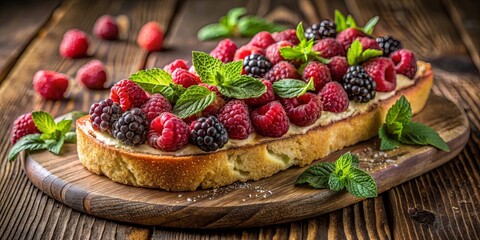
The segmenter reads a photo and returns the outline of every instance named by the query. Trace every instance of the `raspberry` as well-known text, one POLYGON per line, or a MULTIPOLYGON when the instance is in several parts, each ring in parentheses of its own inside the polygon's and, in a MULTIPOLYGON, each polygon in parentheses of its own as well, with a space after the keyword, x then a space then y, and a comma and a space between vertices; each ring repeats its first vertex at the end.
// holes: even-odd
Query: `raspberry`
POLYGON ((42 70, 35 73, 33 80, 33 84, 35 89, 44 99, 51 100, 60 100, 64 98, 64 94, 68 87, 68 78, 66 75, 52 71, 42 70))
POLYGON ((392 53, 402 48, 402 46, 401 42, 397 40, 390 36, 384 36, 382 37, 376 38, 376 41, 383 51, 384 52, 384 56, 387 57, 392 53))
POLYGON ((111 89, 110 98, 115 102, 119 103, 123 110, 125 111, 133 107, 141 107, 148 99, 146 92, 139 86, 130 80, 124 79, 114 85, 111 89))
POLYGON ((142 26, 140 30, 137 38, 137 42, 139 46, 149 52, 161 50, 163 45, 163 30, 157 22, 151 21, 142 26))
POLYGON ((405 49, 401 49, 392 53, 390 56, 395 66, 396 73, 398 74, 402 74, 411 79, 413 79, 415 75, 417 70, 416 59, 413 52, 410 51, 405 49))
POLYGON ((224 126, 219 121, 215 116, 210 116, 208 117, 201 117, 194 122, 191 123, 190 128, 190 142, 198 147, 202 150, 208 152, 217 150, 223 147, 228 141, 228 135, 226 130, 224 126))
POLYGON ((241 47, 235 52, 234 59, 234 61, 242 60, 246 57, 254 53, 261 55, 264 55, 265 53, 266 52, 262 49, 258 47, 250 45, 246 45, 241 47))
POLYGON ((274 100, 275 99, 275 95, 273 89, 272 82, 269 81, 264 79, 261 79, 261 80, 266 87, 267 91, 260 96, 261 97, 256 98, 252 98, 244 99, 243 101, 247 104, 251 106, 256 106, 263 105, 274 100))
POLYGON ((144 113, 140 108, 133 108, 125 112, 124 112, 118 120, 114 122, 113 127, 112 133, 113 137, 119 140, 128 146, 134 146, 142 144, 146 141, 147 134, 149 126, 144 113))
POLYGON ((265 53, 267 55, 265 55, 270 61, 272 65, 274 65, 281 61, 282 61, 286 60, 281 56, 280 49, 280 48, 289 46, 293 48, 293 44, 287 41, 282 40, 282 41, 275 43, 266 48, 265 53))
POLYGON ((227 38, 226 39, 219 41, 217 45, 210 53, 210 55, 220 60, 224 63, 226 63, 230 62, 234 60, 235 52, 236 52, 238 48, 236 44, 231 40, 231 39, 227 38))
POLYGON ((115 20, 109 15, 104 15, 99 18, 96 21, 94 25, 93 30, 94 35, 98 37, 99 38, 107 40, 113 40, 118 39, 119 31, 118 26, 115 20))
POLYGON ((263 136, 272 137, 280 137, 284 135, 288 131, 289 127, 289 120, 285 111, 280 102, 276 101, 272 101, 252 111, 251 118, 252 124, 254 128, 257 133, 263 136))
POLYGON ((145 114, 146 114, 147 120, 151 121, 155 118, 160 115, 164 112, 172 112, 172 106, 168 100, 163 96, 160 94, 156 93, 156 94, 151 95, 149 99, 142 105, 142 109, 145 114))
POLYGON ((27 113, 22 115, 16 118, 16 119, 13 123, 11 139, 12 144, 14 144, 21 138, 26 135, 31 134, 40 133, 40 132, 34 123, 31 113, 27 113))
POLYGON ((147 135, 149 145, 154 148, 170 152, 175 151, 183 147, 188 144, 189 134, 189 128, 187 124, 181 119, 175 115, 169 112, 165 112, 155 118, 154 118, 150 125, 150 128, 147 135))
POLYGON ((329 68, 331 77, 333 81, 335 81, 340 82, 347 71, 349 66, 346 57, 340 56, 336 56, 331 58, 329 63, 327 65, 329 68))
POLYGON ((119 104, 114 102, 110 99, 106 99, 96 103, 92 104, 89 112, 90 116, 90 120, 92 124, 92 126, 95 130, 105 132, 112 133, 112 129, 113 123, 119 119, 123 112, 119 104))
POLYGON ((317 52, 319 52, 321 57, 327 58, 331 58, 335 56, 345 56, 345 52, 342 45, 336 41, 335 40, 334 38, 325 38, 320 40, 314 45, 312 49, 317 52))
POLYGON ((277 42, 283 41, 287 41, 293 44, 293 45, 297 45, 299 44, 299 40, 296 35, 296 30, 294 29, 287 29, 280 32, 274 33, 272 34, 272 38, 277 42))
POLYGON ((365 70, 372 78, 376 83, 376 91, 382 92, 386 92, 393 91, 396 86, 396 76, 394 64, 389 58, 381 57, 377 57, 379 58, 374 58, 369 60, 362 65, 365 70))
POLYGON ((227 131, 230 138, 235 139, 243 139, 247 138, 252 131, 253 130, 247 105, 243 102, 239 100, 234 100, 229 102, 219 111, 218 115, 218 119, 224 126, 227 131))
POLYGON ((349 48, 351 44, 356 38, 361 37, 365 37, 368 35, 366 34, 360 30, 355 28, 348 28, 338 33, 336 37, 336 41, 340 43, 343 47, 346 52, 348 48, 349 48))
POLYGON ((78 29, 71 29, 66 32, 63 36, 59 49, 60 55, 66 58, 78 58, 86 56, 89 45, 89 42, 86 34, 82 31, 78 29))
POLYGON ((348 96, 343 87, 337 82, 328 82, 319 94, 320 97, 323 104, 323 110, 331 112, 342 112, 347 109, 349 105, 349 101, 348 96))
POLYGON ((301 127, 308 126, 312 124, 320 117, 322 110, 322 103, 319 96, 315 94, 311 93, 306 93, 298 97, 294 98, 283 99, 283 105, 290 121, 294 124, 301 127))
POLYGON ((342 81, 343 87, 347 93, 350 100, 354 100, 356 102, 361 102, 365 103, 368 102, 374 98, 376 94, 376 83, 367 73, 361 66, 350 66, 347 72, 344 76, 342 81))
POLYGON ((359 37, 358 40, 360 41, 363 50, 367 49, 371 49, 382 50, 382 49, 376 41, 375 39, 372 39, 368 37, 359 37))
POLYGON ((302 77, 305 82, 309 82, 312 77, 314 82, 315 91, 318 92, 324 87, 326 83, 332 81, 329 68, 324 64, 314 61, 310 61, 304 69, 302 76, 302 77))
POLYGON ((189 68, 186 60, 181 59, 177 59, 172 62, 164 66, 163 70, 164 70, 171 74, 178 68, 189 70, 189 68))
POLYGON ((300 75, 299 75, 297 70, 293 65, 288 62, 284 61, 281 61, 273 66, 272 69, 265 74, 264 78, 267 79, 272 82, 275 82, 281 79, 290 78, 296 79, 300 79, 300 75))
POLYGON ((272 36, 269 32, 263 31, 262 31, 253 36, 251 40, 246 44, 258 47, 262 49, 265 49, 272 44, 276 42, 272 37, 272 36))
POLYGON ((200 78, 193 74, 187 70, 181 68, 177 68, 172 74, 172 79, 175 84, 179 84, 186 88, 187 88, 193 85, 196 85, 201 82, 200 78))
POLYGON ((106 73, 105 68, 102 62, 98 60, 92 60, 80 68, 77 72, 76 76, 76 80, 82 84, 86 87, 90 89, 104 89, 104 85, 107 80, 107 77, 106 73))
POLYGON ((243 62, 243 71, 250 76, 259 78, 264 76, 265 73, 270 69, 272 65, 268 59, 265 56, 257 54, 254 53, 246 57, 243 62))

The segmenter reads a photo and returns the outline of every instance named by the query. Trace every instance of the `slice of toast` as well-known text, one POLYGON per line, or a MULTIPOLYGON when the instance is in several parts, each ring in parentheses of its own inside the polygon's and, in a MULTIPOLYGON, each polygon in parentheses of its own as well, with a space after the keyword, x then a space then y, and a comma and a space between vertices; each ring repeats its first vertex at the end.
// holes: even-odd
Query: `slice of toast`
POLYGON ((379 128, 384 121, 387 111, 401 95, 405 96, 410 103, 414 114, 422 110, 428 98, 433 81, 433 75, 430 64, 419 61, 417 75, 411 84, 397 84, 397 90, 367 104, 351 104, 347 114, 337 114, 324 112, 315 125, 307 128, 300 128, 292 126, 287 134, 279 138, 272 138, 264 137, 254 134, 246 140, 237 141, 227 145, 218 151, 205 153, 192 146, 188 146, 174 153, 166 153, 149 148, 147 144, 137 147, 127 147, 105 134, 93 130, 87 116, 77 120, 77 147, 79 159, 88 170, 99 175, 104 175, 114 181, 125 184, 142 187, 159 188, 171 191, 192 191, 198 188, 208 188, 224 186, 237 181, 259 180, 295 165, 304 166, 333 152, 373 137, 377 134, 379 128))

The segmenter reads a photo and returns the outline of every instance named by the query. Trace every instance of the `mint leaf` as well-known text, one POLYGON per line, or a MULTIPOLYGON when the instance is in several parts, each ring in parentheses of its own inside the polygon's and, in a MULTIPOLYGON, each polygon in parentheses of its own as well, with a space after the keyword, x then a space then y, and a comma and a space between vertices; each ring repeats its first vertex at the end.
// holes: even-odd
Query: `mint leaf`
POLYGON ((304 35, 303 27, 301 21, 297 26, 296 34, 300 41, 298 45, 292 47, 288 46, 280 48, 280 53, 283 58, 287 60, 294 60, 304 62, 304 63, 312 60, 316 60, 321 62, 327 64, 331 61, 322 57, 321 57, 319 52, 313 51, 314 39, 307 40, 304 35))
POLYGON ((231 35, 231 31, 224 25, 216 23, 215 23, 204 26, 197 33, 197 38, 201 41, 222 38, 227 37, 231 35))
POLYGON ((370 35, 373 33, 374 27, 377 23, 379 19, 379 18, 380 17, 376 16, 374 17, 368 21, 366 25, 364 26, 362 30, 367 34, 370 35))
POLYGON ((8 161, 12 162, 12 161, 16 159, 19 153, 24 150, 28 150, 32 151, 39 150, 47 149, 47 145, 45 144, 43 140, 40 139, 40 134, 29 134, 19 139, 11 149, 8 155, 8 161))
POLYGON ((388 150, 392 150, 396 148, 400 145, 399 141, 389 136, 388 131, 385 124, 379 128, 379 132, 378 133, 381 140, 380 150, 384 151, 388 150))
POLYGON ((339 157, 339 158, 335 163, 335 172, 338 173, 340 173, 340 171, 344 172, 339 176, 345 175, 345 176, 349 174, 350 169, 354 162, 357 163, 358 163, 358 158, 357 156, 352 154, 349 152, 347 152, 339 157))
POLYGON ((233 28, 237 25, 238 22, 240 17, 246 14, 247 12, 246 8, 242 7, 237 7, 239 8, 234 8, 228 11, 228 12, 226 15, 226 19, 228 26, 228 27, 233 28))
POLYGON ((196 71, 199 75, 202 81, 203 82, 212 85, 218 85, 218 81, 216 79, 217 72, 221 71, 222 63, 219 59, 213 57, 208 54, 203 52, 193 51, 192 54, 192 60, 196 71))
POLYGON ((146 91, 152 93, 154 93, 156 88, 160 86, 168 86, 171 82, 172 84, 172 78, 170 74, 169 73, 162 69, 157 68, 153 68, 151 69, 145 70, 141 70, 130 76, 129 79, 136 83, 136 84, 140 86, 146 91))
POLYGON ((347 28, 346 21, 345 22, 345 17, 339 10, 335 10, 335 15, 336 31, 337 33, 342 31, 343 30, 347 28))
POLYGON ((348 15, 346 19, 346 22, 347 28, 352 28, 350 27, 356 28, 357 26, 357 24, 354 18, 350 15, 348 15))
POLYGON ((236 79, 232 80, 227 80, 220 85, 216 86, 221 94, 228 97, 239 99, 255 98, 260 96, 266 92, 266 86, 259 80, 255 78, 243 75, 236 79))
POLYGON ((287 47, 281 47, 280 49, 280 53, 283 58, 288 60, 301 59, 305 56, 304 55, 303 51, 300 51, 296 48, 294 48, 290 46, 285 46, 287 47))
POLYGON ((345 180, 333 172, 329 177, 328 182, 329 189, 333 191, 338 191, 342 190, 345 186, 345 180))
POLYGON ((350 46, 347 51, 347 60, 349 65, 358 65, 358 57, 361 56, 362 52, 362 46, 359 40, 357 38, 350 46))
POLYGON ((56 124, 52 116, 49 114, 45 112, 41 111, 34 111, 33 113, 32 111, 32 116, 35 126, 43 133, 50 133, 54 132, 57 128, 56 129, 56 124))
POLYGON ((292 98, 300 96, 307 92, 309 90, 315 90, 314 83, 314 82, 311 78, 307 85, 304 81, 293 79, 283 79, 273 83, 273 89, 276 94, 282 98, 292 98))
POLYGON ((277 24, 268 22, 264 19, 256 16, 243 16, 238 22, 238 23, 237 27, 240 34, 245 37, 251 37, 255 35, 257 33, 262 31, 275 32, 279 32, 284 30, 288 28, 287 27, 282 25, 277 24))
POLYGON ((187 89, 182 86, 177 84, 170 83, 170 84, 165 86, 163 85, 159 85, 154 89, 152 93, 159 93, 165 97, 170 103, 175 104, 178 99, 186 90, 187 89))
POLYGON ((65 142, 70 143, 76 143, 77 139, 76 134, 75 132, 67 132, 65 135, 65 142))
POLYGON ((402 123, 400 124, 405 125, 411 122, 412 114, 413 116, 410 104, 403 94, 388 111, 387 113, 385 123, 386 121, 387 125, 397 122, 402 123))
POLYGON ((194 85, 188 88, 180 97, 174 107, 173 111, 177 116, 181 118, 185 118, 200 112, 210 105, 211 103, 215 101, 216 97, 216 93, 209 91, 206 87, 194 85))
POLYGON ((372 176, 360 169, 356 168, 352 168, 349 177, 346 182, 346 187, 347 191, 357 197, 366 198, 372 198, 378 196, 378 191, 376 183, 372 176))
POLYGON ((224 71, 223 75, 226 81, 237 79, 241 74, 242 73, 243 63, 242 61, 233 61, 235 62, 230 62, 223 65, 223 69, 224 71))
POLYGON ((64 143, 65 137, 63 134, 58 140, 46 140, 45 142, 47 146, 47 149, 51 152, 58 155, 60 153, 61 147, 62 147, 64 143))
POLYGON ((328 183, 330 174, 333 172, 334 168, 334 164, 332 163, 324 162, 326 163, 322 163, 316 164, 306 169, 299 177, 296 182, 296 184, 301 184, 308 183, 311 187, 318 188, 328 188, 328 183))
POLYGON ((297 25, 296 30, 296 35, 298 39, 300 42, 300 43, 304 44, 306 41, 306 36, 305 38, 304 30, 302 22, 301 22, 297 25))
POLYGON ((57 126, 57 131, 58 129, 61 133, 61 135, 65 135, 68 131, 69 132, 72 127, 72 124, 73 120, 69 119, 64 119, 57 123, 56 128, 57 126))
POLYGON ((412 122, 405 126, 403 130, 402 134, 399 140, 403 143, 407 144, 424 145, 430 145, 447 152, 451 152, 448 146, 442 138, 431 128, 420 123, 412 122))
POLYGON ((378 57, 383 55, 383 52, 381 50, 371 49, 365 49, 367 50, 363 51, 357 61, 360 63, 364 62, 371 58, 378 57))

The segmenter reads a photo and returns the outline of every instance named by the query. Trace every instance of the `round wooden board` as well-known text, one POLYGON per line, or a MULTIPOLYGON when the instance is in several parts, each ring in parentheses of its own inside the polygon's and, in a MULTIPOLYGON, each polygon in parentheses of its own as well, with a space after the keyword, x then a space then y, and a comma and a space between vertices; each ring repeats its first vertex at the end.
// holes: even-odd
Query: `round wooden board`
MULTIPOLYGON (((306 168, 294 167, 270 177, 259 181, 233 184, 222 188, 187 192, 168 192, 161 190, 132 187, 116 183, 103 176, 95 175, 84 168, 78 159, 75 145, 66 145, 62 154, 58 156, 45 151, 35 153, 24 158, 25 172, 34 185, 55 199, 75 209, 98 217, 139 224, 187 228, 224 228, 260 226, 288 222, 324 214, 347 206, 362 200, 348 193, 314 189, 306 186, 298 186, 294 184, 297 178, 306 168)), ((445 152, 431 147, 403 146, 398 149, 384 153, 378 151, 379 141, 377 137, 368 141, 360 143, 337 152, 319 161, 335 161, 341 153, 350 151, 360 156, 360 167, 369 171, 375 178, 380 193, 433 169, 443 164, 454 157, 462 150, 469 138, 469 123, 462 110, 455 104, 443 98, 432 95, 423 111, 414 117, 414 121, 418 121, 434 128, 449 145, 451 152, 445 152)))

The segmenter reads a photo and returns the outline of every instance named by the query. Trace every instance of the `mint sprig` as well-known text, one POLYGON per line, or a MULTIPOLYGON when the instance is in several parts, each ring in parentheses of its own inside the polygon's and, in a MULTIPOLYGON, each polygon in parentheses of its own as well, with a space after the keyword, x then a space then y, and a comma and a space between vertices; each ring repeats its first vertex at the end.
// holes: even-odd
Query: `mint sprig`
POLYGON ((346 188, 348 192, 357 197, 366 198, 377 197, 378 193, 376 182, 369 174, 358 167, 358 163, 359 161, 357 156, 348 152, 339 157, 339 159, 334 163, 328 163, 330 162, 316 164, 310 167, 301 174, 295 184, 308 184, 312 187, 320 189, 326 188, 335 191, 340 191, 346 188))
POLYGON ((188 88, 185 93, 181 95, 174 107, 173 111, 177 116, 181 118, 185 118, 200 112, 210 105, 210 104, 214 102, 216 98, 216 93, 212 92, 205 87, 201 86, 196 86, 196 85, 188 88))
POLYGON ((70 132, 73 120, 71 119, 66 119, 60 120, 57 124, 51 115, 42 111, 36 111, 31 113, 35 125, 42 134, 30 134, 19 139, 11 149, 8 155, 8 160, 11 161, 15 160, 20 152, 26 150, 32 151, 43 150, 48 150, 55 154, 59 154, 65 142, 74 143, 76 142, 76 136, 75 132, 70 132))
POLYGON ((172 104, 176 102, 180 96, 186 90, 183 86, 173 83, 171 75, 163 69, 155 68, 145 70, 141 70, 136 73, 131 75, 129 78, 131 80, 141 87, 146 91, 150 93, 159 93, 169 100, 172 104))
POLYGON ((354 18, 350 15, 349 14, 346 18, 339 10, 335 10, 335 14, 336 32, 340 32, 348 28, 355 28, 360 30, 369 35, 373 34, 374 27, 380 18, 377 16, 374 17, 367 22, 364 27, 358 27, 358 25, 354 18))
POLYGON ((412 117, 412 112, 410 104, 406 98, 402 95, 390 109, 388 110, 385 122, 380 128, 378 133, 381 140, 380 150, 391 150, 397 148, 400 144, 421 145, 430 145, 442 150, 449 152, 450 150, 448 146, 442 138, 431 128, 420 123, 410 121, 412 117))
POLYGON ((357 38, 351 45, 347 51, 347 60, 349 65, 358 65, 366 61, 371 58, 377 57, 383 55, 383 51, 374 49, 369 49, 363 50, 362 46, 359 40, 357 38))
POLYGON ((297 26, 296 31, 297 38, 299 39, 299 44, 295 46, 286 46, 280 48, 280 53, 283 58, 289 60, 301 61, 301 62, 305 63, 309 61, 314 60, 327 64, 330 62, 329 60, 320 56, 320 53, 313 50, 314 39, 307 40, 305 36, 303 26, 301 21, 297 26))
POLYGON ((220 18, 218 23, 209 24, 201 28, 197 33, 197 38, 201 41, 212 39, 222 38, 235 36, 236 37, 252 37, 257 33, 262 31, 275 32, 281 31, 287 28, 284 26, 269 22, 264 19, 260 17, 254 16, 244 16, 247 12, 246 8, 233 8, 224 16, 220 18))
POLYGON ((274 82, 272 86, 275 93, 282 98, 292 98, 300 96, 304 94, 308 91, 311 90, 311 91, 315 90, 313 78, 307 83, 303 81, 295 79, 284 79, 274 82))
POLYGON ((223 95, 231 98, 242 99, 260 97, 266 90, 266 86, 259 80, 249 76, 241 75, 242 69, 242 61, 231 62, 224 64, 219 60, 203 52, 192 51, 192 58, 193 64, 202 81, 203 82, 217 87, 218 91, 223 95))

